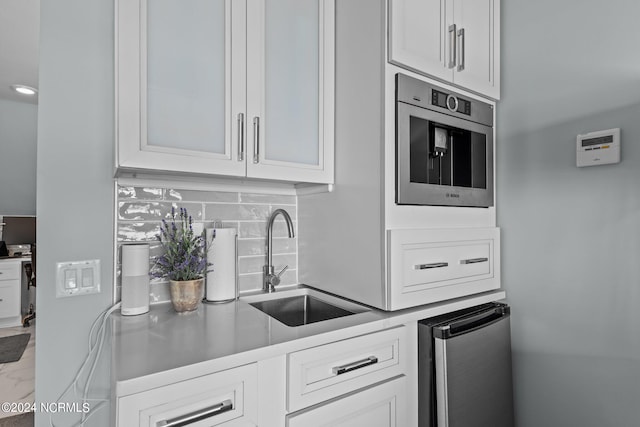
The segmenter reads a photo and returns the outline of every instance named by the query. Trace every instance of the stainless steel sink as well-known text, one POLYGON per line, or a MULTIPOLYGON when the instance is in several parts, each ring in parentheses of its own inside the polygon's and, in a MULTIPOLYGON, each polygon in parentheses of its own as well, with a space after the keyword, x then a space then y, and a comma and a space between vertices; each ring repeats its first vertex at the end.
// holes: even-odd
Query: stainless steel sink
POLYGON ((245 299, 250 305, 290 327, 300 326, 360 313, 369 310, 355 304, 345 301, 307 289, 299 289, 294 291, 269 294, 264 294, 263 299, 259 296, 249 297, 245 299), (313 296, 318 293, 318 297, 313 296))
POLYGON ((253 303, 251 303, 252 306, 262 311, 268 315, 289 326, 299 326, 340 317, 351 315, 355 313, 328 303, 309 295, 300 295, 291 297, 253 303))

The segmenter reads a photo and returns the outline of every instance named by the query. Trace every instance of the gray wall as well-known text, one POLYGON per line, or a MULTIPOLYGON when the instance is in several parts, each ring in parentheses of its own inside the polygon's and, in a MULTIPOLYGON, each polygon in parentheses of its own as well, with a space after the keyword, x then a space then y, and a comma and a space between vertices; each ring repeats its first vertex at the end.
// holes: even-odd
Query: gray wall
MULTIPOLYGON (((88 334, 93 320, 110 304, 112 295, 114 188, 112 177, 114 125, 113 0, 58 0, 41 3, 41 29, 39 95, 37 202, 38 228, 38 265, 36 373, 36 402, 54 402, 73 378, 88 350, 88 334), (57 262, 97 259, 101 262, 101 294, 55 299, 55 266, 57 262)), ((36 427, 50 426, 48 415, 38 412, 36 416, 36 427)), ((65 417, 55 417, 55 425, 72 425, 65 417)), ((62 402, 75 402, 68 395, 62 402)), ((90 425, 100 425, 93 418, 90 425)))
POLYGON ((0 215, 36 215, 36 179, 37 105, 0 99, 0 215))
POLYGON ((502 99, 498 106, 497 157, 498 191, 498 223, 502 230, 502 276, 513 311, 512 326, 517 427, 600 427, 637 426, 640 419, 640 173, 640 56, 636 53, 640 42, 640 4, 636 0, 590 1, 512 0, 502 2, 502 99), (575 164, 575 138, 577 134, 617 127, 622 129, 622 162, 618 164, 578 169, 575 164))

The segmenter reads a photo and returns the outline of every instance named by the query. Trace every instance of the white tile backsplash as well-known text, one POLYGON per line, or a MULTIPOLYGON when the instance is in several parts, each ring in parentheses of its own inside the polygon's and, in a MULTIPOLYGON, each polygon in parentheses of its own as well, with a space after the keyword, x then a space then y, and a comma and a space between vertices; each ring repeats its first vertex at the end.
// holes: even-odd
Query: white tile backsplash
MULTIPOLYGON (((241 291, 248 291, 262 288, 262 268, 266 263, 266 225, 271 212, 279 208, 285 209, 296 223, 297 201, 295 196, 288 194, 263 194, 236 192, 195 190, 146 186, 134 186, 118 185, 117 194, 117 236, 118 254, 116 279, 119 296, 120 284, 121 244, 131 242, 148 242, 150 246, 150 267, 162 249, 156 238, 162 219, 170 218, 172 208, 184 207, 193 218, 195 224, 201 224, 206 228, 213 227, 214 221, 219 225, 236 228, 238 232, 238 253, 239 287, 241 291)), ((273 262, 277 272, 288 264, 289 268, 282 278, 282 285, 297 283, 297 238, 289 239, 284 221, 279 216, 274 224, 273 235, 273 262)), ((151 279, 150 296, 152 303, 169 301, 168 281, 161 279, 151 279)))

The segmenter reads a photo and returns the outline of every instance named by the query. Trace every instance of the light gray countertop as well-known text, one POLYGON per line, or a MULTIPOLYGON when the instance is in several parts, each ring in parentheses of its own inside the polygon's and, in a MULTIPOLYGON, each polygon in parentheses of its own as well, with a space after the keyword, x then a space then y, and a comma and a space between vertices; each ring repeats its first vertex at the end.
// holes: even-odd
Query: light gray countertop
POLYGON ((26 262, 31 261, 31 256, 23 256, 19 257, 12 257, 0 258, 0 263, 20 262, 26 262))
POLYGON ((119 396, 130 394, 176 381, 184 380, 226 368, 269 358, 332 341, 344 339, 405 323, 422 319, 504 298, 504 291, 499 290, 393 312, 371 309, 365 312, 298 327, 288 327, 253 307, 243 299, 223 304, 201 304, 196 312, 177 314, 170 303, 152 305, 148 313, 135 316, 122 316, 118 311, 111 315, 112 339, 112 377, 115 381, 115 394, 119 396))

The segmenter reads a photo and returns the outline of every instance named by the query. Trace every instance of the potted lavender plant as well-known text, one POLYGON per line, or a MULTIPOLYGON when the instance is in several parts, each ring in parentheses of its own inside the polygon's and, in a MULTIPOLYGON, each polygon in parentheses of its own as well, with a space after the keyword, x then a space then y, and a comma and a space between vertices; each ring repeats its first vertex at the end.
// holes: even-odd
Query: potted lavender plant
POLYGON ((171 299, 174 309, 178 312, 184 312, 196 310, 203 296, 204 284, 204 276, 208 265, 206 260, 205 239, 201 234, 195 234, 193 230, 193 220, 185 208, 179 208, 178 215, 173 207, 170 221, 163 220, 157 237, 165 252, 158 257, 152 269, 152 276, 157 278, 164 277, 169 278, 171 299))

